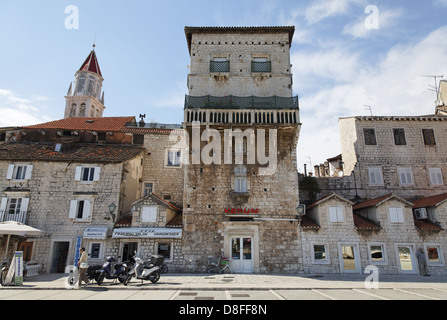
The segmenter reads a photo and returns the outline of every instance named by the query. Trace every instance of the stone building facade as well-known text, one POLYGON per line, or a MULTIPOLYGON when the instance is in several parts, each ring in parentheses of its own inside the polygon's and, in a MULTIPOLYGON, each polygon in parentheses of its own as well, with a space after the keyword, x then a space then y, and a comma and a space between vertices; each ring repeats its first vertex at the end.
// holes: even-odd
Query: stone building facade
POLYGON ((424 198, 412 202, 391 194, 357 203, 356 204, 333 193, 317 201, 308 207, 307 215, 303 217, 301 222, 304 262, 304 272, 311 273, 363 273, 368 266, 376 267, 380 274, 419 274, 419 269, 415 252, 421 248, 426 256, 429 274, 438 275, 445 275, 445 258, 446 250, 445 246, 446 232, 442 227, 446 218, 444 203, 447 198, 447 194, 424 198), (419 206, 436 207, 436 211, 429 217, 416 219, 413 209, 418 210, 419 206))
POLYGON ((296 161, 296 148, 300 125, 299 119, 298 98, 292 96, 289 49, 294 31, 293 27, 214 28, 186 27, 185 31, 191 58, 191 72, 188 76, 189 95, 186 96, 184 126, 187 141, 183 205, 183 251, 185 261, 191 261, 185 269, 195 271, 206 271, 209 258, 227 257, 234 272, 293 272, 297 270, 300 257, 297 214, 298 192, 296 161))
MULTIPOLYGON (((107 240, 114 226, 114 218, 109 212, 109 205, 113 203, 117 207, 114 212, 116 216, 127 209, 129 199, 135 199, 135 187, 142 174, 141 162, 143 149, 137 146, 73 144, 69 147, 56 151, 57 143, 29 142, 2 143, 0 153, 0 213, 1 221, 17 221, 45 231, 45 236, 32 239, 16 238, 10 244, 15 251, 19 242, 27 248, 27 260, 40 264, 42 272, 66 272, 68 267, 74 263, 77 236, 83 237, 83 245, 91 254, 90 259, 91 263, 101 263, 106 255, 110 253, 107 240)), ((4 237, 1 244, 5 245, 4 237)))

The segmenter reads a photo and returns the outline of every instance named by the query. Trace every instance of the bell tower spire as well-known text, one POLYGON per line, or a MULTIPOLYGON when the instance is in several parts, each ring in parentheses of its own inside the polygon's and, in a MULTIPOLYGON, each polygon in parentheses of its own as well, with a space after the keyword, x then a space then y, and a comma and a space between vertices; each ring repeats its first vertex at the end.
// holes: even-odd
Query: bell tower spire
POLYGON ((77 117, 102 117, 105 108, 104 103, 104 92, 102 92, 102 84, 104 80, 100 69, 95 50, 96 45, 93 43, 93 48, 79 69, 75 74, 75 85, 70 84, 70 89, 65 97, 66 103, 64 118, 77 117))

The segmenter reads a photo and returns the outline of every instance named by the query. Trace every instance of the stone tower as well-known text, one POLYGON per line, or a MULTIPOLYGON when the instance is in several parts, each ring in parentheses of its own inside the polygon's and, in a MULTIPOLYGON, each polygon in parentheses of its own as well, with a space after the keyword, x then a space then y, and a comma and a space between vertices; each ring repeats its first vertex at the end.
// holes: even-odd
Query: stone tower
POLYGON ((297 210, 299 204, 296 159, 296 150, 300 126, 298 99, 292 92, 292 77, 290 61, 290 48, 295 27, 186 27, 185 32, 191 60, 188 84, 189 93, 185 99, 183 124, 189 140, 185 177, 183 209, 183 251, 185 260, 191 262, 188 267, 197 271, 205 268, 209 258, 224 257, 229 259, 229 265, 234 272, 294 272, 299 269, 300 249, 297 210))
POLYGON ((79 70, 75 73, 75 84, 71 83, 66 98, 66 104, 64 118, 79 117, 102 117, 105 108, 104 103, 104 94, 102 91, 103 78, 101 72, 93 45, 93 48, 79 70))

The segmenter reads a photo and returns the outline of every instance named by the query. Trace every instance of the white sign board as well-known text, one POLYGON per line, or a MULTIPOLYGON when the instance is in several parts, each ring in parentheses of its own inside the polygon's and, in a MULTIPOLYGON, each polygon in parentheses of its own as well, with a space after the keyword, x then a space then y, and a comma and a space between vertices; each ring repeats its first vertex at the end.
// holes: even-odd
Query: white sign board
POLYGON ((107 227, 89 227, 84 230, 83 238, 86 239, 106 239, 107 235, 107 231, 108 231, 107 227))
POLYGON ((112 238, 161 238, 180 239, 182 235, 182 229, 178 228, 118 228, 113 230, 112 238))

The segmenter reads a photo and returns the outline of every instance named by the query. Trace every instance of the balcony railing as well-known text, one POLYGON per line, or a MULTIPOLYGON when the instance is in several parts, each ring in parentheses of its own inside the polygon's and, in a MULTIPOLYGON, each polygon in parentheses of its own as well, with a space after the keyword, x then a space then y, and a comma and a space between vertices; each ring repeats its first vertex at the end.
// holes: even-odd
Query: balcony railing
POLYGON ((0 210, 0 222, 13 221, 19 222, 25 224, 28 211, 22 211, 16 212, 8 210, 0 210))
POLYGON ((252 61, 251 64, 251 70, 253 73, 258 72, 271 72, 271 61, 252 61))
POLYGON ((232 95, 221 97, 206 95, 208 96, 193 96, 185 95, 185 109, 194 109, 198 108, 205 109, 265 109, 269 110, 288 109, 299 109, 299 105, 298 96, 292 97, 282 97, 278 96, 262 97, 255 96, 241 97, 232 95))
POLYGON ((230 61, 212 61, 214 60, 210 61, 210 72, 229 72, 230 70, 230 61))

